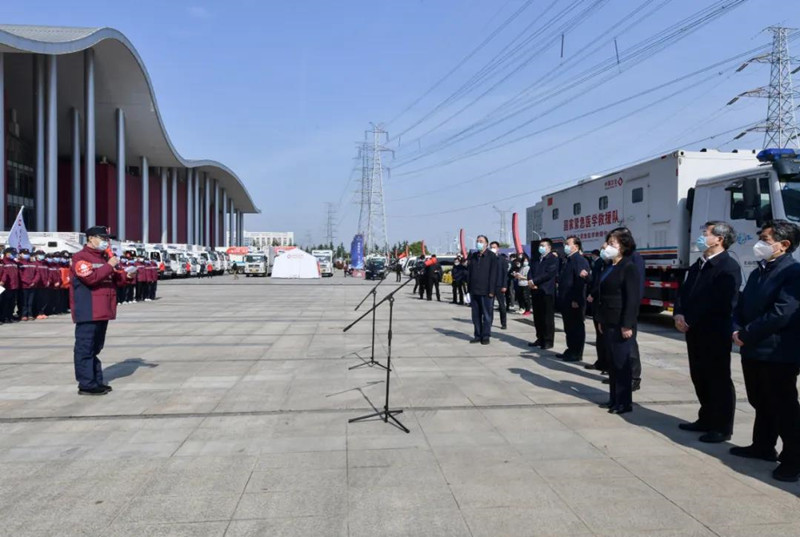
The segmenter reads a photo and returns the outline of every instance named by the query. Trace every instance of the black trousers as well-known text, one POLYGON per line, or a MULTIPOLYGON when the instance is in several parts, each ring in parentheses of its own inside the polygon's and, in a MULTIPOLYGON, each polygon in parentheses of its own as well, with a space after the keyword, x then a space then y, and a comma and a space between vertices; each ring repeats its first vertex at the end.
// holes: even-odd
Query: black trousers
POLYGON ((715 333, 710 331, 690 330, 686 335, 690 374, 700 406, 698 417, 698 421, 713 431, 729 434, 733 431, 735 404, 735 389, 731 377, 731 354, 732 344, 730 336, 725 333, 715 333))
POLYGON ((562 305, 561 312, 566 338, 566 344, 567 346, 566 353, 575 359, 582 360, 586 338, 584 309, 582 307, 576 308, 572 308, 570 303, 562 305))
POLYGON ((632 406, 632 364, 631 355, 636 336, 635 334, 627 340, 622 337, 620 326, 607 325, 602 327, 607 356, 610 362, 610 381, 609 385, 610 391, 610 401, 612 405, 632 406))
POLYGON ((91 321, 87 322, 76 323, 75 328, 74 362, 76 379, 80 389, 92 389, 104 384, 102 365, 98 357, 103 348, 107 329, 108 321, 91 321))
POLYGON ((17 298, 19 290, 15 289, 11 290, 7 288, 0 296, 0 321, 5 322, 12 322, 14 310, 17 304, 18 298, 17 298))
POLYGON ((144 289, 146 284, 143 282, 137 282, 135 285, 135 300, 138 302, 144 300, 145 296, 144 295, 144 289))
POLYGON ((401 282, 402 274, 402 272, 398 272, 400 271, 396 272, 396 282, 401 282))
POLYGON ((411 293, 416 294, 422 283, 421 280, 423 279, 419 276, 415 276, 415 284, 414 289, 411 293))
POLYGON ((763 361, 742 359, 742 364, 748 401, 755 410, 755 420, 753 432, 753 445, 758 449, 766 450, 774 449, 779 436, 783 443, 781 458, 783 464, 800 465, 800 406, 796 384, 800 368, 797 364, 767 362, 763 361))
POLYGON ((474 329, 474 336, 476 339, 487 340, 491 337, 491 330, 493 318, 493 307, 494 299, 485 295, 472 295, 470 304, 474 329))
POLYGON ((498 292, 496 293, 496 297, 498 305, 498 310, 500 319, 501 327, 507 327, 507 316, 506 295, 498 289, 498 292))
POLYGON ((634 340, 632 344, 631 358, 632 362, 632 379, 641 379, 642 375, 642 370, 641 361, 637 338, 637 326, 634 326, 633 329, 634 334, 632 339, 634 340))
POLYGON ((34 311, 36 299, 36 289, 22 289, 22 302, 20 310, 20 317, 35 317, 34 311))
POLYGON ((451 302, 461 304, 463 305, 464 301, 464 282, 453 282, 452 285, 453 298, 451 302))
POLYGON ((536 335, 536 339, 544 345, 553 346, 555 329, 554 322, 554 296, 545 294, 539 290, 534 290, 532 294, 534 323, 536 335))
POLYGON ((437 301, 441 301, 440 294, 439 283, 438 279, 433 278, 431 279, 426 279, 426 284, 425 288, 427 300, 432 300, 432 294, 435 287, 435 292, 437 301))
POLYGON ((517 286, 516 295, 519 306, 521 308, 525 311, 530 311, 531 309, 530 290, 527 286, 523 287, 517 286))
POLYGON ((516 298, 516 294, 517 288, 516 281, 513 279, 507 282, 506 301, 506 309, 511 310, 514 308, 514 304, 519 300, 516 298))
POLYGON ((596 340, 595 346, 596 350, 597 359, 594 365, 598 370, 605 371, 609 371, 610 368, 604 334, 600 332, 599 324, 593 316, 593 322, 595 330, 596 340))

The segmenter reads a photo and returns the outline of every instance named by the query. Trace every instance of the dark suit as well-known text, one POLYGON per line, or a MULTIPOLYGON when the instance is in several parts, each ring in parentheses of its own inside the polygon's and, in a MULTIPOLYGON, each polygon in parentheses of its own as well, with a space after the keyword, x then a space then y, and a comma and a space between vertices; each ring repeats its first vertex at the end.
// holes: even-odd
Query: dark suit
POLYGON ((592 311, 592 318, 596 336, 595 346, 597 359, 593 366, 598 370, 605 371, 609 370, 609 362, 607 356, 605 342, 603 335, 599 327, 597 301, 599 294, 599 288, 600 278, 607 264, 602 258, 597 258, 593 264, 589 294, 593 296, 592 311))
POLYGON ((492 251, 486 250, 481 253, 474 252, 468 257, 467 276, 468 288, 474 328, 474 338, 486 341, 490 340, 493 315, 493 309, 494 297, 489 295, 494 295, 496 290, 498 258, 492 251))
POLYGON ((588 262, 579 251, 568 256, 563 264, 558 276, 557 303, 563 321, 567 347, 565 354, 571 359, 578 361, 582 359, 585 342, 585 314, 587 278, 580 277, 580 273, 585 270, 588 274, 590 268, 588 262), (577 304, 577 307, 573 307, 573 303, 577 304))
POLYGON ((727 252, 723 251, 706 261, 702 258, 692 265, 675 302, 674 315, 683 315, 689 327, 686 338, 691 378, 700 404, 698 420, 703 426, 713 431, 728 434, 732 433, 735 407, 735 392, 730 369, 732 344, 731 339, 733 311, 741 284, 741 267, 727 252))
POLYGON ((613 406, 631 407, 632 401, 632 356, 635 334, 630 338, 624 339, 621 332, 622 328, 631 328, 635 326, 640 304, 640 274, 630 257, 623 257, 617 264, 607 267, 600 278, 597 296, 597 319, 602 330, 610 365, 610 401, 613 406))
POLYGON ((529 274, 529 279, 537 288, 532 290, 533 315, 536 334, 536 339, 540 346, 549 348, 553 346, 555 328, 554 323, 556 280, 558 274, 560 263, 558 256, 555 252, 549 252, 531 267, 529 274))
POLYGON ((507 290, 508 282, 509 262, 507 258, 503 256, 498 256, 497 281, 498 279, 497 288, 495 294, 498 304, 498 310, 501 323, 501 327, 505 328, 507 325, 507 300, 506 293, 501 291, 505 287, 507 290))
POLYGON ((800 365, 800 265, 787 253, 771 262, 763 263, 751 273, 734 309, 733 327, 744 344, 741 348, 742 364, 748 400, 755 410, 755 419, 752 440, 756 450, 767 452, 774 450, 779 435, 783 443, 781 464, 800 465, 800 406, 798 402, 797 379, 800 365))
POLYGON ((440 301, 440 294, 439 285, 442 275, 442 268, 439 262, 436 261, 426 266, 425 279, 426 284, 425 289, 427 300, 431 302, 433 289, 435 288, 437 301, 440 301))

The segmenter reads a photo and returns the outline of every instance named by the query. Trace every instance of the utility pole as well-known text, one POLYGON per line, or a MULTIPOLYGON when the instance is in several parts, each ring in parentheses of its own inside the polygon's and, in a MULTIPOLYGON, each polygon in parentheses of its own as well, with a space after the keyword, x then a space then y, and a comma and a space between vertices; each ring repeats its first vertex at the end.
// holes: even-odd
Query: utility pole
POLYGON ((336 214, 335 204, 331 202, 327 202, 326 205, 327 210, 326 223, 326 231, 325 235, 327 244, 333 245, 336 236, 335 223, 335 212, 336 214))
POLYGON ((497 241, 501 243, 510 244, 510 240, 508 234, 508 229, 506 223, 507 219, 507 215, 513 211, 510 209, 502 210, 493 205, 493 209, 498 213, 500 218, 500 222, 498 236, 497 241))
POLYGON ((744 92, 740 94, 726 104, 730 105, 734 103, 741 97, 762 97, 768 99, 767 122, 751 128, 737 135, 734 139, 738 139, 750 132, 765 132, 764 148, 786 148, 792 146, 800 149, 800 132, 796 121, 794 99, 798 95, 793 87, 791 75, 798 72, 800 67, 792 71, 787 39, 789 32, 793 29, 775 26, 767 28, 773 35, 772 52, 751 58, 736 70, 741 71, 751 63, 769 63, 771 68, 769 85, 744 92))
POLYGON ((382 127, 371 123, 371 130, 365 131, 365 139, 360 148, 360 155, 362 163, 362 175, 360 193, 360 209, 358 230, 364 237, 365 252, 370 252, 373 248, 383 253, 388 253, 388 244, 383 187, 383 181, 384 169, 388 172, 388 168, 383 165, 382 156, 384 152, 394 152, 381 144, 388 139, 388 133, 382 127))

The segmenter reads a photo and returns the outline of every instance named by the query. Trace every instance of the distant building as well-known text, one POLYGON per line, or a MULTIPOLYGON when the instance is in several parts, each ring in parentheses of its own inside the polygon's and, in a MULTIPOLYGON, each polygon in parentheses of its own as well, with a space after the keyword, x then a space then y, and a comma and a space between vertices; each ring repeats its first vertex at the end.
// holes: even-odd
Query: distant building
POLYGON ((244 245, 250 247, 257 249, 263 249, 270 246, 290 246, 294 245, 294 232, 252 232, 244 231, 244 245))

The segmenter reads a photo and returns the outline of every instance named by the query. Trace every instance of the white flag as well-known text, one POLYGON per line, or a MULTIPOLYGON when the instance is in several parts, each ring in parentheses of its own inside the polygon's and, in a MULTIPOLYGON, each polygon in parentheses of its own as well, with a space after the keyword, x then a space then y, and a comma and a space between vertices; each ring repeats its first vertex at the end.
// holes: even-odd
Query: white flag
POLYGON ((23 215, 24 207, 21 207, 19 212, 9 233, 7 241, 7 247, 12 247, 18 250, 25 248, 32 251, 33 250, 24 221, 23 215))

